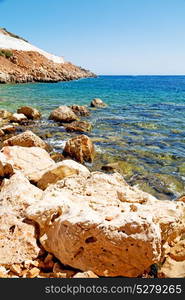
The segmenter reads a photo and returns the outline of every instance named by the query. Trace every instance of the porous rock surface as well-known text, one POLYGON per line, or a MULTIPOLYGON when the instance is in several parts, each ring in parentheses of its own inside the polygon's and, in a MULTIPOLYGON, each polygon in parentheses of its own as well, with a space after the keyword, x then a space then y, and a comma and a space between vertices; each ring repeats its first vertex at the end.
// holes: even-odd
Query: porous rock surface
POLYGON ((66 142, 65 147, 63 152, 64 156, 68 156, 77 161, 81 163, 88 162, 93 162, 95 154, 95 149, 93 144, 90 138, 87 136, 83 134, 70 139, 66 142))
POLYGON ((73 112, 79 116, 89 116, 90 114, 90 113, 89 109, 85 106, 76 105, 73 105, 69 107, 73 110, 73 112))
POLYGON ((17 113, 21 113, 25 115, 28 119, 35 120, 40 119, 41 117, 41 113, 35 108, 27 106, 22 106, 24 107, 20 107, 17 111, 17 113))
POLYGON ((93 172, 88 178, 78 175, 74 175, 66 178, 49 187, 43 192, 43 196, 41 201, 28 207, 26 211, 27 218, 32 220, 39 224, 40 230, 40 241, 45 249, 56 256, 62 263, 81 270, 86 271, 90 270, 99 276, 121 276, 136 277, 140 275, 154 263, 157 263, 164 260, 164 248, 184 232, 185 228, 184 220, 185 206, 184 202, 160 201, 146 193, 141 191, 136 187, 130 187, 118 173, 108 175, 98 172, 93 172))
POLYGON ((47 171, 42 176, 37 185, 40 189, 46 189, 48 185, 53 184, 62 179, 69 176, 76 174, 78 175, 79 174, 84 176, 85 177, 89 176, 90 174, 89 170, 84 166, 72 160, 64 160, 64 161, 57 163, 53 166, 47 171))
POLYGON ((78 117, 73 111, 70 107, 64 105, 62 106, 61 106, 52 111, 49 117, 49 119, 53 120, 57 122, 71 122, 79 119, 78 118, 78 117))
POLYGON ((12 115, 10 119, 11 122, 21 123, 26 121, 27 119, 27 118, 24 114, 20 113, 16 113, 12 114, 12 115))
POLYGON ((35 226, 31 225, 32 224, 27 224, 20 220, 13 214, 9 211, 3 211, 1 208, 0 215, 0 264, 5 265, 11 265, 15 263, 21 263, 29 259, 33 259, 37 257, 39 253, 40 249, 37 245, 35 226))
POLYGON ((31 131, 29 130, 26 131, 22 133, 12 137, 8 139, 3 142, 3 146, 14 146, 31 147, 39 147, 45 149, 47 149, 48 146, 47 145, 43 140, 31 131))
POLYGON ((0 169, 4 170, 2 172, 6 173, 7 167, 9 171, 10 165, 14 172, 19 171, 21 171, 29 180, 34 182, 37 183, 45 172, 46 172, 46 170, 55 165, 55 163, 50 157, 48 153, 43 149, 39 147, 31 147, 11 146, 5 146, 7 147, 3 147, 0 153, 0 169), (1 163, 3 166, 3 168, 1 168, 1 163))
POLYGON ((86 132, 90 131, 92 126, 89 122, 85 121, 74 121, 71 123, 63 126, 65 127, 66 131, 71 132, 86 132))
POLYGON ((22 173, 18 171, 18 172, 11 176, 10 179, 4 179, 1 186, 0 193, 0 210, 4 207, 8 208, 19 218, 24 217, 24 213, 26 208, 32 204, 40 200, 42 196, 42 191, 38 188, 31 184, 27 178, 22 173))

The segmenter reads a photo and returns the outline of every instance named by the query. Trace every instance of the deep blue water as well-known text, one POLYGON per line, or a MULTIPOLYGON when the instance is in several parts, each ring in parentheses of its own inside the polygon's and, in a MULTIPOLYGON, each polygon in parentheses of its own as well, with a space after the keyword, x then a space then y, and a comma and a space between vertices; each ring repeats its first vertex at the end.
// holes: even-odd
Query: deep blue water
POLYGON ((41 127, 48 131, 53 131, 53 136, 48 138, 48 142, 52 144, 57 151, 61 151, 65 140, 71 136, 60 126, 53 127, 53 123, 46 121, 50 111, 59 105, 68 104, 66 105, 74 104, 89 105, 90 101, 95 97, 100 98, 108 104, 107 109, 97 110, 93 110, 89 119, 93 124, 93 131, 89 134, 95 143, 98 154, 93 167, 98 170, 103 163, 121 161, 125 163, 124 170, 126 178, 132 183, 138 183, 143 189, 148 190, 159 197, 163 198, 163 193, 169 198, 173 198, 185 192, 184 186, 185 180, 185 76, 101 76, 97 78, 83 79, 78 81, 64 82, 49 84, 43 83, 11 85, 0 85, 0 107, 14 111, 21 105, 28 104, 36 107, 42 111, 45 118, 41 127))

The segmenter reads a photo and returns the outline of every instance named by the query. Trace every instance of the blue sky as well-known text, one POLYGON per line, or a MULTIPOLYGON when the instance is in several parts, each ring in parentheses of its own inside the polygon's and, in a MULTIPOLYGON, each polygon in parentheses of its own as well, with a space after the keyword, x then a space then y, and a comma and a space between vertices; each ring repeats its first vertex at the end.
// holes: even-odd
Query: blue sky
POLYGON ((29 1, 23 0, 0 0, 0 26, 5 27, 9 30, 28 39, 33 44, 45 50, 58 55, 63 55, 66 60, 90 69, 98 74, 132 74, 136 75, 143 74, 185 74, 185 0, 33 0, 29 1))

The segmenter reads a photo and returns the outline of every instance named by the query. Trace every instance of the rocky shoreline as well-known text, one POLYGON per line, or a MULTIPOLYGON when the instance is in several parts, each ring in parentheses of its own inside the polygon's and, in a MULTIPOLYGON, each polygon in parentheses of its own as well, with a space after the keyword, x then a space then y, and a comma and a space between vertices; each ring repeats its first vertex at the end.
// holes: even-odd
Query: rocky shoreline
POLYGON ((40 82, 54 82, 76 80, 82 78, 95 77, 97 76, 93 73, 80 67, 73 65, 72 63, 66 62, 63 64, 54 63, 39 53, 31 51, 25 51, 11 50, 11 57, 1 56, 0 54, 0 83, 17 83, 40 82))
POLYGON ((76 80, 81 78, 92 77, 96 77, 96 75, 89 71, 75 65, 69 62, 65 62, 63 57, 56 56, 45 51, 39 48, 34 46, 24 39, 8 31, 4 28, 0 28, 0 83, 17 83, 40 82, 56 82, 63 81, 76 80))
MULTIPOLYGON (((66 142, 63 153, 52 153, 52 146, 31 131, 26 129, 28 125, 36 126, 42 119, 42 115, 37 109, 30 107, 19 107, 15 113, 1 109, 0 114, 1 127, 0 132, 1 145, 0 160, 0 179, 1 183, 0 200, 0 277, 41 278, 45 277, 70 278, 122 277, 185 277, 185 201, 183 197, 175 201, 159 200, 149 194, 127 184, 122 175, 112 166, 104 166, 105 172, 90 172, 85 163, 93 163, 96 153, 93 143, 87 134, 91 127, 87 117, 91 114, 87 106, 74 105, 70 106, 62 105, 51 112, 49 118, 54 123, 59 123, 69 132, 77 133, 66 142), (88 120, 81 120, 85 116, 88 120)), ((95 109, 104 109, 107 105, 100 99, 93 99, 90 105, 95 109)))

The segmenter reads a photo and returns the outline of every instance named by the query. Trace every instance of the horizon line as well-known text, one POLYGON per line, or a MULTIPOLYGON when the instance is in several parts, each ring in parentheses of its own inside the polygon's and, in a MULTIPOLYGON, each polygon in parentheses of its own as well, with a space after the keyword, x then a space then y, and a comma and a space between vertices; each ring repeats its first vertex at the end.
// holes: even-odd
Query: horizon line
POLYGON ((135 77, 142 76, 185 76, 185 74, 97 74, 97 76, 131 76, 135 77))

